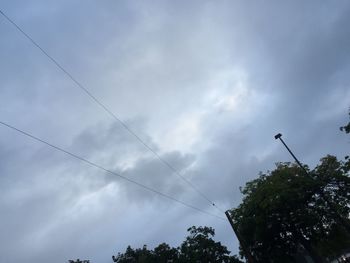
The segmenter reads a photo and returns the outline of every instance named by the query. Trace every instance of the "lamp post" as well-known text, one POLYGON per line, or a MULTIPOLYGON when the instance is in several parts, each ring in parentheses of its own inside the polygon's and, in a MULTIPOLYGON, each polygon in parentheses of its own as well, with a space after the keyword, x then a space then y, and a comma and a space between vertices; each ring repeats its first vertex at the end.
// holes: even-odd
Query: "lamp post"
MULTIPOLYGON (((338 222, 342 223, 343 227, 345 228, 348 233, 350 233, 350 226, 349 222, 342 217, 339 213, 336 208, 324 193, 322 191, 318 194, 329 204, 330 210, 335 214, 333 215, 337 218, 338 222)), ((307 175, 309 175, 308 171, 305 168, 296 157, 286 144, 281 137, 283 136, 281 135, 283 134, 279 133, 274 136, 275 140, 279 139, 288 151, 292 156, 296 162, 301 168, 305 173, 307 175)))
POLYGON ((296 157, 286 144, 283 140, 282 138, 282 134, 280 133, 278 133, 278 134, 274 136, 276 140, 279 139, 288 151, 292 156, 296 162, 302 169, 306 174, 308 174, 307 170, 305 168, 296 157))
POLYGON ((239 242, 243 252, 246 258, 248 263, 255 263, 255 260, 251 254, 248 250, 244 241, 241 237, 233 222, 230 214, 229 211, 226 211, 225 214, 226 215, 229 222, 239 242))

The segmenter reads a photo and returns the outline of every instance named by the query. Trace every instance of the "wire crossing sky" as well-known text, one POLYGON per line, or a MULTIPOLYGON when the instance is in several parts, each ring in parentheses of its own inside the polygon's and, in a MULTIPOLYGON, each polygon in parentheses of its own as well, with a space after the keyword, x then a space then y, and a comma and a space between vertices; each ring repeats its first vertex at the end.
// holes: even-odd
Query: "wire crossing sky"
POLYGON ((166 166, 174 173, 185 182, 196 192, 210 204, 220 211, 222 214, 225 211, 219 207, 192 183, 187 179, 176 169, 167 161, 163 158, 143 140, 132 130, 128 126, 128 125, 117 116, 103 103, 94 95, 80 82, 70 73, 54 58, 50 55, 27 33, 16 23, 9 17, 0 9, 0 14, 16 28, 20 32, 35 46, 61 70, 70 79, 83 91, 98 105, 108 114, 116 121, 119 123, 132 135, 146 148, 151 152, 166 166))
POLYGON ((84 162, 90 165, 115 176, 119 177, 144 189, 152 192, 170 200, 176 202, 189 208, 193 209, 210 216, 218 218, 222 220, 226 220, 224 218, 208 212, 199 208, 184 202, 168 195, 158 191, 152 188, 138 182, 122 175, 111 170, 107 169, 102 166, 88 160, 84 158, 62 148, 52 144, 33 135, 13 126, 7 123, 0 121, 0 124, 20 133, 32 139, 42 143, 56 150, 64 153, 74 158, 84 162))
POLYGON ((259 176, 259 172, 273 171, 276 163, 293 161, 287 151, 272 138, 279 132, 287 139, 290 146, 310 168, 315 167, 321 158, 329 154, 342 158, 349 154, 348 136, 338 130, 347 123, 350 97, 350 1, 243 1, 188 1, 154 0, 135 1, 3 0, 1 4, 0 25, 0 120, 101 167, 101 169, 51 147, 33 141, 7 127, 0 128, 0 251, 0 263, 43 262, 61 263, 76 258, 84 258, 94 262, 111 262, 111 256, 124 251, 127 246, 138 248, 145 244, 151 249, 164 242, 173 247, 179 246, 190 226, 209 226, 215 229, 215 237, 234 254, 238 254, 238 245, 229 223, 191 208, 187 209, 165 197, 113 175, 103 169, 110 170, 192 206, 225 218, 224 214, 212 206, 213 201, 223 208, 236 208, 242 201, 241 187, 259 176))

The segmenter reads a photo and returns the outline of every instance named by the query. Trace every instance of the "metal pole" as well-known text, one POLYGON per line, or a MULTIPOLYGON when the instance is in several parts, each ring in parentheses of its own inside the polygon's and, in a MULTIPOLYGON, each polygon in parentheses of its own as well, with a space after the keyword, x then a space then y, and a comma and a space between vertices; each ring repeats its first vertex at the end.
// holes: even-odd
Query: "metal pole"
POLYGON ((282 134, 281 133, 277 133, 279 134, 275 135, 275 139, 279 139, 288 151, 292 156, 296 162, 302 169, 306 174, 308 174, 307 170, 305 168, 300 162, 297 158, 289 148, 286 144, 281 137, 282 137, 282 134))
POLYGON ((255 261, 253 257, 248 251, 246 246, 245 245, 245 244, 241 238, 239 233, 238 232, 235 228, 234 224, 231 217, 228 210, 227 212, 226 210, 225 215, 226 215, 229 222, 239 242, 244 254, 246 258, 249 263, 255 263, 255 261))
MULTIPOLYGON (((320 196, 329 204, 331 210, 334 214, 337 219, 341 222, 347 231, 349 234, 350 232, 350 226, 349 222, 343 219, 334 206, 330 201, 325 195, 323 192, 319 192, 320 196)), ((307 175, 309 175, 308 171, 305 168, 296 157, 289 148, 286 144, 281 137, 283 136, 281 135, 283 134, 279 133, 278 134, 274 136, 276 140, 279 139, 281 139, 280 140, 297 163, 302 169, 305 173, 307 175)))

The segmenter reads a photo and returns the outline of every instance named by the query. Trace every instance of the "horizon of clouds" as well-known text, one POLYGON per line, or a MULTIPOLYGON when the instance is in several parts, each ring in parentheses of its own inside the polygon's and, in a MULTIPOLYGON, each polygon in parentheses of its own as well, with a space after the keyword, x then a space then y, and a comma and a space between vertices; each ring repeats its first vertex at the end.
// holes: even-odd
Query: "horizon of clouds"
MULTIPOLYGON (((297 156, 312 167, 326 154, 334 154, 341 158, 348 153, 348 138, 338 130, 347 120, 350 97, 350 33, 350 5, 345 1, 333 3, 274 1, 263 3, 195 1, 134 1, 77 2, 63 1, 50 3, 38 1, 6 1, 0 8, 17 23, 163 158, 170 163, 219 206, 225 209, 237 206, 242 198, 238 188, 258 176, 259 171, 271 170, 276 162, 293 160, 273 136, 280 131, 297 156)), ((152 247, 164 241, 177 247, 186 235, 186 229, 192 225, 207 225, 216 228, 216 237, 234 253, 238 252, 238 244, 228 223, 178 205, 89 166, 1 127, 0 132, 0 188, 3 194, 0 204, 1 251, 0 260, 11 263, 23 260, 62 262, 77 258, 90 259, 94 262, 111 262, 111 255, 125 250, 126 246, 141 247, 144 243, 152 247)), ((167 168, 123 128, 98 107, 26 39, 1 17, 0 22, 0 71, 2 81, 0 101, 0 119, 105 167, 204 210, 217 213, 207 202, 167 168)))

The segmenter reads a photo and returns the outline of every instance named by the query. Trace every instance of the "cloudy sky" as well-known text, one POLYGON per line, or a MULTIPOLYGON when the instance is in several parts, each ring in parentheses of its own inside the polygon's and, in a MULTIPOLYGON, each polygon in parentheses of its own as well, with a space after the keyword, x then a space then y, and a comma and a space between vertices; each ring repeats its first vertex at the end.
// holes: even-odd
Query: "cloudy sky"
MULTIPOLYGON (((202 193, 224 210, 237 206, 241 198, 239 187, 262 171, 273 169, 275 161, 292 161, 284 148, 272 137, 278 132, 283 133, 285 139, 302 161, 313 167, 321 157, 329 153, 342 157, 349 151, 349 140, 338 128, 347 121, 347 113, 350 103, 350 3, 346 1, 189 1, 45 1, 1 0, 0 9, 16 23, 140 138, 202 193)), ((216 238, 236 254, 239 247, 228 222, 171 201, 55 150, 1 125, 0 130, 0 261, 10 263, 25 262, 64 262, 74 258, 89 259, 93 262, 111 262, 111 256, 129 245, 139 247, 146 243, 151 248, 163 241, 177 247, 186 235, 186 229, 193 225, 206 225, 216 228, 216 238)), ((0 121, 7 123, 115 172, 209 213, 225 217, 187 183, 174 173, 120 124, 102 109, 6 19, 0 15, 0 121)))

